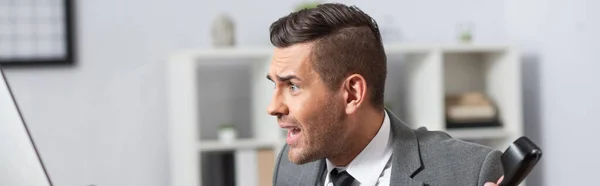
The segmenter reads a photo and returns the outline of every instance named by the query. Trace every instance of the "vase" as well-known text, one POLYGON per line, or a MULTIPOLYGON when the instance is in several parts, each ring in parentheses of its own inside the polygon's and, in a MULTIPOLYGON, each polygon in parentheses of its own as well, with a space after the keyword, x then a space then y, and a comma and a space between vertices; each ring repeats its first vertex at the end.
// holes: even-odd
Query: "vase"
POLYGON ((230 17, 225 14, 221 14, 214 19, 211 32, 212 38, 212 43, 214 47, 220 48, 227 47, 231 47, 235 45, 235 26, 233 21, 231 17, 230 17))
POLYGON ((223 142, 224 143, 230 143, 234 141, 237 137, 237 132, 235 129, 231 128, 223 128, 225 129, 220 129, 218 133, 219 141, 223 142))
POLYGON ((469 22, 465 22, 457 25, 458 33, 458 40, 462 43, 471 43, 473 40, 473 24, 469 22))

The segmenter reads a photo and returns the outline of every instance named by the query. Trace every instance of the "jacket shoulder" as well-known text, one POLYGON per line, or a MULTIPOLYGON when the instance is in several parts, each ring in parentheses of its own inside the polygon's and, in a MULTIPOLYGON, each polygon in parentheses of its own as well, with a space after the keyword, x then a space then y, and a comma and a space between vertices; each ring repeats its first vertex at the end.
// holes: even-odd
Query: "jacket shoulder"
POLYGON ((482 153, 486 154, 495 149, 479 144, 465 141, 460 139, 454 138, 447 133, 442 131, 431 131, 425 128, 426 127, 422 127, 415 130, 415 133, 418 139, 421 148, 433 148, 434 150, 443 149, 452 151, 456 151, 461 154, 466 153, 465 151, 469 151, 477 153, 482 153))
POLYGON ((439 131, 430 131, 425 128, 420 128, 415 130, 419 145, 419 149, 423 166, 422 171, 416 176, 428 179, 434 179, 433 182, 444 183, 457 183, 457 185, 476 185, 483 179, 496 179, 500 177, 502 173, 500 159, 501 152, 492 148, 483 145, 454 138, 445 132, 439 131))

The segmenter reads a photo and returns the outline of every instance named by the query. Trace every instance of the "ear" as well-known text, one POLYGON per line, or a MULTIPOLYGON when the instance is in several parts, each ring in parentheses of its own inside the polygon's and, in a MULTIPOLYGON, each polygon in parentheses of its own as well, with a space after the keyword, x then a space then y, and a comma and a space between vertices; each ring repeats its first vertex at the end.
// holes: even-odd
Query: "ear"
POLYGON ((346 107, 346 113, 351 114, 355 112, 363 103, 366 97, 367 85, 366 81, 362 75, 357 74, 353 74, 348 77, 345 80, 342 87, 345 93, 344 96, 346 107))

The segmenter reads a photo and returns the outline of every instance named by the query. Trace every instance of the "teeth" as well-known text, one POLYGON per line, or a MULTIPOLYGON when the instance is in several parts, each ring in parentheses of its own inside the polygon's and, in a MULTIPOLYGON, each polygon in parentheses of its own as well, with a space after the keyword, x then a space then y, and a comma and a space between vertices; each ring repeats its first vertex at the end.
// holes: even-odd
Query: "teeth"
POLYGON ((297 135, 297 131, 294 129, 293 129, 289 132, 291 132, 290 135, 291 137, 295 137, 297 135))

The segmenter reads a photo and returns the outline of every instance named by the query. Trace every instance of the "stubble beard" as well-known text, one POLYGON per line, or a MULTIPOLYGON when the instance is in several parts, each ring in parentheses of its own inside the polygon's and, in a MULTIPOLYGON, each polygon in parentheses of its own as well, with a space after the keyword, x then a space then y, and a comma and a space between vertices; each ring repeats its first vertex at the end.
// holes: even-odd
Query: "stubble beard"
POLYGON ((342 105, 333 101, 329 101, 323 104, 322 109, 318 109, 317 117, 307 123, 310 127, 302 129, 303 140, 301 140, 303 148, 291 149, 288 154, 288 158, 292 163, 299 164, 303 164, 315 161, 321 159, 336 156, 343 152, 345 144, 346 138, 344 135, 347 130, 344 123, 344 113, 342 105))

